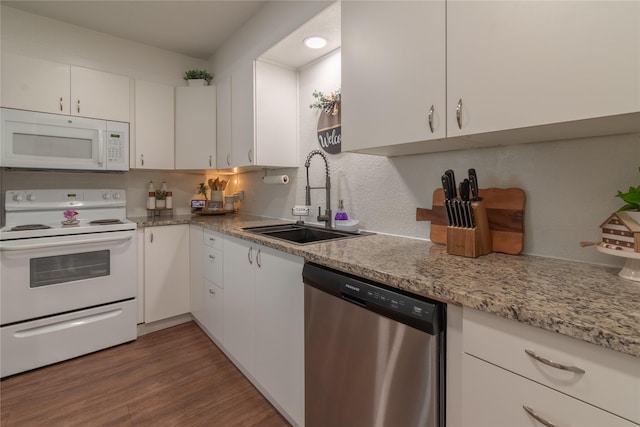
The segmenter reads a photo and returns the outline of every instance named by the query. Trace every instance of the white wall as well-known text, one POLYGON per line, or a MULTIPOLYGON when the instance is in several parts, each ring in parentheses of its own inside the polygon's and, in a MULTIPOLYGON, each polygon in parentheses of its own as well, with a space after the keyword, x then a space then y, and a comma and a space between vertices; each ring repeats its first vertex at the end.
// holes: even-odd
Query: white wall
MULTIPOLYGON (((450 167, 459 178, 471 167, 476 168, 481 188, 492 187, 519 187, 525 190, 527 198, 525 213, 525 253, 618 266, 622 260, 597 252, 594 247, 580 248, 579 241, 598 241, 600 237, 599 225, 608 215, 622 205, 620 199, 614 197, 618 191, 640 183, 640 135, 622 136, 520 145, 390 158, 352 153, 329 155, 332 184, 332 208, 335 212, 339 199, 343 199, 350 218, 357 219, 369 230, 421 238, 429 238, 429 223, 415 221, 416 207, 430 208, 433 190, 439 187, 441 174, 450 167)), ((336 53, 300 72, 300 168, 285 169, 268 173, 288 173, 292 179, 288 186, 264 185, 261 181, 263 171, 239 175, 240 185, 247 191, 247 199, 243 205, 244 211, 274 217, 292 219, 290 208, 297 204, 304 204, 305 169, 304 162, 309 151, 319 148, 316 138, 318 111, 309 109, 313 91, 331 92, 340 86, 340 54, 336 53)), ((317 156, 312 159, 310 173, 312 186, 322 186, 324 181, 322 160, 317 156)), ((318 205, 324 207, 324 190, 314 190, 311 195, 316 217, 318 205)))

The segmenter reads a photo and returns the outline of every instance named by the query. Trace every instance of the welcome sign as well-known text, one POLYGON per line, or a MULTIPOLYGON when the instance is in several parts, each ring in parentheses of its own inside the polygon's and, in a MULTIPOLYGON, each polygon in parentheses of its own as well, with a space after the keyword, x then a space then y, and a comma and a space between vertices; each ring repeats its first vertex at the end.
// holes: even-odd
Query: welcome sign
POLYGON ((317 130, 317 136, 320 147, 326 152, 330 154, 337 154, 341 152, 341 122, 340 103, 336 102, 332 109, 330 109, 328 113, 325 109, 322 110, 318 121, 317 130))

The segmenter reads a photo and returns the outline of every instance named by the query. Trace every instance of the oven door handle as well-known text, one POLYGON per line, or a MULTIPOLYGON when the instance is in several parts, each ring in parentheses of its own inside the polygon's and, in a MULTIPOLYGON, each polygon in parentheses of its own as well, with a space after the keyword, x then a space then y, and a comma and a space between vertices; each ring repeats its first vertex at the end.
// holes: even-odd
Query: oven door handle
POLYGON ((54 242, 43 242, 27 244, 21 243, 19 240, 11 242, 1 242, 0 251, 15 251, 39 249, 53 247, 68 246, 86 244, 100 243, 122 241, 131 240, 135 234, 131 233, 131 234, 107 237, 89 239, 60 241, 54 242))

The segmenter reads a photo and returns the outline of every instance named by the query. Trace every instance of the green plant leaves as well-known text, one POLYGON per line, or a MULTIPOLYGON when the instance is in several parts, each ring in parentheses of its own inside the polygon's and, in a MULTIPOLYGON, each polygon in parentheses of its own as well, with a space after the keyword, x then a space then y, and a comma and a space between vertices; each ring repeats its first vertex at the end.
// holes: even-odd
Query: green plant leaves
MULTIPOLYGON (((628 192, 624 193, 619 190, 616 196, 622 199, 626 204, 618 211, 640 211, 640 185, 636 187, 630 186, 628 192)), ((640 172, 640 167, 638 169, 640 172)))

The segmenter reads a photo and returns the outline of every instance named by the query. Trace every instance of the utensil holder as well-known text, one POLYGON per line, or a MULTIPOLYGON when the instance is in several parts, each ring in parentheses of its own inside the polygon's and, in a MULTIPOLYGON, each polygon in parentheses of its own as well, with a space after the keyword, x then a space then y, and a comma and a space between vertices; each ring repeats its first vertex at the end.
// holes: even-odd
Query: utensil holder
POLYGON ((476 226, 473 228, 466 228, 451 226, 447 226, 447 253, 449 254, 475 258, 492 252, 492 242, 486 209, 482 201, 478 201, 471 204, 476 226))

